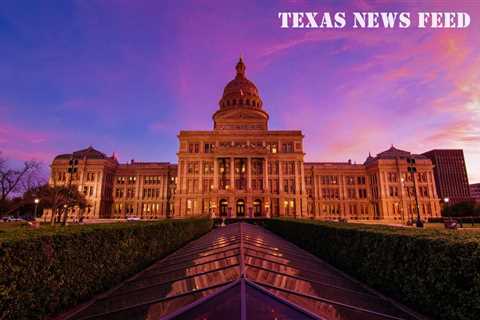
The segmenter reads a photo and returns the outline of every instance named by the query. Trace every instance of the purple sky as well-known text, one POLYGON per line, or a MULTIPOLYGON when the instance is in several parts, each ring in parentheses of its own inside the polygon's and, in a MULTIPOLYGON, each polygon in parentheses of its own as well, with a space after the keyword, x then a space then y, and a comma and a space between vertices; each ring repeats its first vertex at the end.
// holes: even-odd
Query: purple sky
POLYGON ((270 129, 301 129, 305 133, 306 161, 364 161, 369 151, 376 155, 391 145, 417 153, 436 148, 462 148, 465 152, 470 182, 480 182, 480 5, 473 1, 436 1, 434 5, 398 5, 394 1, 376 2, 374 6, 366 2, 312 1, 84 1, 77 1, 3 1, 0 8, 0 150, 12 161, 34 158, 49 163, 56 154, 69 152, 92 145, 108 154, 115 152, 122 162, 134 158, 139 161, 176 161, 177 134, 180 129, 212 129, 211 116, 217 108, 225 84, 234 77, 234 66, 241 53, 247 66, 247 75, 258 87, 266 109, 270 114, 270 129), (426 29, 360 30, 347 27, 341 30, 280 29, 279 11, 346 11, 349 25, 351 11, 410 11, 414 16, 419 11, 467 11, 472 19, 470 28, 457 30, 426 29))

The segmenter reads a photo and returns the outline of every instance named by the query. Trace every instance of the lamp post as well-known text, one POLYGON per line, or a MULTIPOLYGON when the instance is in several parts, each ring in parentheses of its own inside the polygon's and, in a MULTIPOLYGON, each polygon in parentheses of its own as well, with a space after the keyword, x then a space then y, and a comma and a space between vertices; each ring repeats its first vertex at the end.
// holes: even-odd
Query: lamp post
POLYGON ((409 158, 407 159, 408 165, 408 172, 411 173, 412 178, 414 186, 414 190, 416 206, 417 218, 416 223, 416 227, 418 228, 422 228, 423 224, 420 218, 419 206, 416 185, 415 173, 417 172, 416 166, 414 158, 409 158))
POLYGON ((35 199, 34 200, 35 205, 33 217, 33 222, 35 222, 37 215, 37 213, 38 205, 40 201, 41 200, 37 198, 35 199))
POLYGON ((446 215, 448 213, 447 210, 449 202, 449 198, 447 197, 445 197, 444 200, 445 205, 445 209, 446 213, 445 211, 446 215))

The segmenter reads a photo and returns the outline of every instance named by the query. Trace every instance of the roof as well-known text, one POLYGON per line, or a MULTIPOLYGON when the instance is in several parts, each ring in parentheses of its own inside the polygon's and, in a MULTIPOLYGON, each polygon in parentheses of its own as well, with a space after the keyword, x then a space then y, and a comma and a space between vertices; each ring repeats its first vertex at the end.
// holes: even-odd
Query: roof
POLYGON ((260 227, 241 222, 216 229, 175 252, 96 300, 66 319, 230 319, 365 319, 421 319, 417 315, 381 296, 300 248, 260 227))
POLYGON ((55 159, 70 159, 72 158, 77 159, 81 159, 85 158, 90 159, 104 159, 108 158, 105 154, 95 149, 91 146, 88 147, 88 148, 76 151, 71 154, 62 154, 55 157, 55 159))
POLYGON ((404 159, 409 158, 422 159, 426 159, 428 158, 423 155, 413 154, 410 152, 396 148, 392 145, 390 148, 376 155, 376 157, 372 157, 369 153, 369 155, 363 164, 367 164, 375 160, 386 159, 404 159))

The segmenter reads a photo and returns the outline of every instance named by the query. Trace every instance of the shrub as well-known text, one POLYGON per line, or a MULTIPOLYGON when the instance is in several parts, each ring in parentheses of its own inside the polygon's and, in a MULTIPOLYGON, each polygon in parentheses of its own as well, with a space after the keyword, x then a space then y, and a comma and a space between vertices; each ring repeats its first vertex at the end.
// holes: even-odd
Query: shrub
POLYGON ((262 223, 265 227, 300 246, 374 288, 422 313, 429 315, 436 319, 480 319, 480 233, 437 230, 421 230, 380 226, 283 220, 263 220, 262 223))
POLYGON ((60 312, 89 298, 119 283, 126 278, 143 269, 156 260, 165 256, 191 240, 209 231, 213 225, 208 219, 193 219, 191 220, 172 220, 160 222, 144 222, 58 227, 46 227, 35 230, 20 229, 0 233, 0 319, 38 319, 60 312))
POLYGON ((476 201, 462 201, 464 202, 459 202, 452 205, 445 205, 442 210, 442 216, 445 217, 464 217, 466 216, 471 217, 476 216, 476 217, 480 216, 480 206, 479 206, 474 202, 476 201))

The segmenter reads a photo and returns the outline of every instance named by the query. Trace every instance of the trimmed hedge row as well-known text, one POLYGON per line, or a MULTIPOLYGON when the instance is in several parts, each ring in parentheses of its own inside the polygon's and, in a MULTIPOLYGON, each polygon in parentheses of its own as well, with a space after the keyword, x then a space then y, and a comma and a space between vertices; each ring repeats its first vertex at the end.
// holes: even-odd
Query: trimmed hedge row
POLYGON ((283 220, 262 220, 261 225, 294 243, 385 294, 410 306, 417 311, 437 319, 480 319, 480 233, 475 232, 465 233, 455 231, 420 230, 379 226, 319 222, 283 220))
POLYGON ((63 228, 44 227, 38 230, 7 232, 0 234, 0 319, 39 319, 60 312, 112 287, 128 277, 140 271, 156 260, 165 256, 191 240, 209 231, 212 227, 212 221, 205 219, 192 219, 190 220, 171 220, 159 222, 145 222, 74 226, 63 228))

